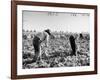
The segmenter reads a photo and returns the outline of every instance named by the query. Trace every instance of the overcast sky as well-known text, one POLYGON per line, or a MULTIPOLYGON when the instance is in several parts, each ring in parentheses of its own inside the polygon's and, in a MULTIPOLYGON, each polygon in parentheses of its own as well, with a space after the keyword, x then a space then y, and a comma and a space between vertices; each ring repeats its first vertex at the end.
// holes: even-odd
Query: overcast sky
POLYGON ((27 11, 23 11, 23 29, 26 30, 31 30, 42 31, 46 29, 50 29, 52 31, 62 31, 67 32, 65 31, 74 32, 89 32, 89 14, 79 14, 81 13, 76 14, 76 16, 70 13, 66 13, 62 12, 61 13, 43 12, 27 11))

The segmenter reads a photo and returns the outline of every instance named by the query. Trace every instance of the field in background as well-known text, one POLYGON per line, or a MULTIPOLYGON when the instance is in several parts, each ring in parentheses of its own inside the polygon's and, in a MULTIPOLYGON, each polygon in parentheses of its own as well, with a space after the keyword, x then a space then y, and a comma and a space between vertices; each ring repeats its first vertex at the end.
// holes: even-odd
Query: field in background
POLYGON ((32 44, 32 40, 34 37, 34 32, 32 31, 23 31, 22 50, 23 48, 22 56, 23 54, 23 69, 38 68, 43 68, 58 67, 68 67, 83 66, 89 66, 90 64, 90 51, 89 53, 90 49, 89 45, 90 38, 89 33, 82 33, 82 34, 84 38, 82 39, 79 38, 79 33, 73 33, 65 32, 67 33, 61 32, 52 32, 52 34, 56 37, 53 39, 49 39, 49 45, 48 50, 47 48, 44 41, 44 43, 43 43, 41 47, 42 49, 42 54, 41 59, 39 59, 35 62, 31 63, 27 63, 27 61, 31 61, 34 57, 35 53, 34 52, 34 48, 32 44), (72 51, 71 48, 69 40, 70 35, 73 35, 75 38, 77 52, 76 53, 77 55, 76 56, 72 56, 70 55, 72 51), (49 53, 45 53, 46 48, 47 49, 48 51, 47 52, 49 53), (45 55, 48 54, 48 56, 45 55))

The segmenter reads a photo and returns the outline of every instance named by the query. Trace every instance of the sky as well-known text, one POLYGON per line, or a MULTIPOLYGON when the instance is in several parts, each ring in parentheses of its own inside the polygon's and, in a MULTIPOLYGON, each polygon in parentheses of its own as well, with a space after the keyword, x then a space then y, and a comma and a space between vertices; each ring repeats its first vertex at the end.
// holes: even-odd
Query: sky
POLYGON ((42 31, 46 29, 50 29, 52 31, 61 31, 68 32, 66 31, 71 32, 89 32, 89 16, 90 18, 89 14, 83 13, 76 13, 78 14, 74 13, 56 12, 45 12, 41 11, 43 12, 37 11, 23 11, 23 15, 22 19, 23 23, 23 29, 26 30, 31 30, 42 31))

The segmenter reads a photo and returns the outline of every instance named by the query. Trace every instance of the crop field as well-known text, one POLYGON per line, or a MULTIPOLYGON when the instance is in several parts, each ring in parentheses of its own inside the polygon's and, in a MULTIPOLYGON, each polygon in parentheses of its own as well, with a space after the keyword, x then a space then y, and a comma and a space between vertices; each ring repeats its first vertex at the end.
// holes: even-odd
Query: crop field
POLYGON ((49 40, 49 44, 48 48, 45 44, 46 44, 45 40, 41 45, 41 56, 36 62, 32 62, 32 58, 33 59, 35 55, 34 48, 32 44, 32 41, 34 37, 34 32, 30 31, 25 31, 23 32, 22 47, 23 51, 22 53, 23 57, 22 62, 23 62, 22 66, 23 64, 23 69, 41 68, 62 67, 68 67, 85 66, 89 66, 90 64, 90 45, 89 47, 90 43, 90 37, 89 33, 82 33, 83 37, 81 40, 79 37, 79 33, 73 33, 65 32, 67 33, 61 32, 52 32, 52 34, 56 37, 52 39, 51 37, 49 40), (70 35, 73 35, 75 37, 76 49, 76 56, 72 55, 71 56, 72 51, 71 46, 69 40, 70 35))

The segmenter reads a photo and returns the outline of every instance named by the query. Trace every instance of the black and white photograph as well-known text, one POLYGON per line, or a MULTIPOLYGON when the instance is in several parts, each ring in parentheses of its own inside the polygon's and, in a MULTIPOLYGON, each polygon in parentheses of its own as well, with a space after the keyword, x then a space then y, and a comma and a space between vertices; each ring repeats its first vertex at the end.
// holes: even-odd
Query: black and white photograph
POLYGON ((90 66, 90 21, 90 15, 89 13, 85 13, 67 12, 63 12, 37 11, 23 10, 22 13, 22 68, 25 69, 44 68, 50 68, 63 67, 67 67, 90 66))
POLYGON ((13 2, 12 3, 12 14, 11 35, 12 33, 11 42, 12 47, 11 58, 11 75, 12 79, 22 79, 31 78, 50 77, 65 76, 80 75, 97 74, 97 6, 93 5, 83 5, 73 4, 53 3, 40 2, 22 1, 15 1, 13 2))

